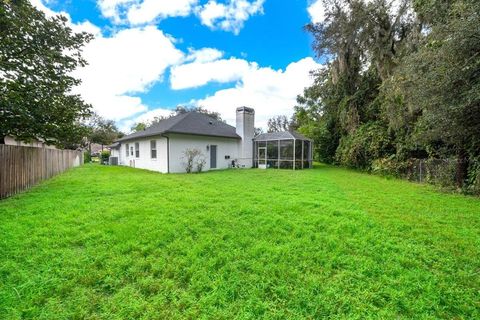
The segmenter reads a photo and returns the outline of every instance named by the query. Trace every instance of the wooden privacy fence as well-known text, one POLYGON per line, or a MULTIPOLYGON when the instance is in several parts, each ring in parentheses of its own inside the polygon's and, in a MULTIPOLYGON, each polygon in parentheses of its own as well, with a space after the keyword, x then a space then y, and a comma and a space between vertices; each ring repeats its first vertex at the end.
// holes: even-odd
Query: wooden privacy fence
POLYGON ((58 174, 72 167, 77 166, 83 163, 83 156, 82 151, 64 150, 6 145, 0 145, 0 199, 13 195, 57 174, 58 174))

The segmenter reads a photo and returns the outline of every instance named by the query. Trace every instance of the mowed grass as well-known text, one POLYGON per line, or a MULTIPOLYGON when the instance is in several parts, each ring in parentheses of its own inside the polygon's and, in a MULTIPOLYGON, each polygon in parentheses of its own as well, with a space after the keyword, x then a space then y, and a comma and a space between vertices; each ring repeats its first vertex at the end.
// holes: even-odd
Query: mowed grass
POLYGON ((166 175, 130 168, 86 165, 54 178, 27 192, 0 202, 0 319, 317 319, 322 318, 377 319, 480 319, 480 199, 436 192, 431 187, 359 173, 354 171, 326 166, 304 171, 274 170, 233 170, 191 175, 166 175))

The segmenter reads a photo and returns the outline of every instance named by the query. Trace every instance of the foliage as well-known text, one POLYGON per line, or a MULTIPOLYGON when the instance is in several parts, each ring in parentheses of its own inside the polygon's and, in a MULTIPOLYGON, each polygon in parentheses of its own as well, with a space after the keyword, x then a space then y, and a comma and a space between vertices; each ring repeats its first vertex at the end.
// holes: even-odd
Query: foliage
POLYGON ((105 150, 101 152, 100 156, 101 164, 108 163, 110 155, 110 151, 106 150, 105 150))
POLYGON ((131 132, 133 133, 134 132, 144 131, 147 127, 147 124, 144 122, 137 122, 139 123, 135 123, 131 128, 131 132))
POLYGON ((205 114, 219 121, 223 121, 219 112, 216 112, 208 110, 203 107, 199 106, 200 107, 192 106, 177 106, 173 112, 172 115, 177 115, 186 113, 191 112, 196 112, 205 114))
POLYGON ((255 127, 254 130, 254 135, 255 137, 263 133, 263 129, 258 127, 255 127))
POLYGON ((288 118, 284 115, 279 115, 268 119, 267 126, 267 132, 271 133, 274 132, 290 131, 292 129, 292 124, 288 118))
POLYGON ((127 167, 86 165, 71 170, 24 193, 0 202, 0 284, 0 313, 4 319, 250 319, 328 318, 345 319, 478 319, 480 312, 478 304, 480 257, 480 199, 471 197, 438 193, 432 187, 326 166, 308 170, 226 170, 197 175, 165 175, 127 167))
POLYGON ((123 137, 123 133, 120 132, 116 126, 115 122, 112 120, 105 119, 97 114, 93 114, 89 119, 89 124, 90 132, 89 139, 90 143, 97 143, 103 145, 109 145, 119 138, 123 137))
POLYGON ((9 135, 28 142, 34 139, 38 139, 63 147, 79 144, 85 129, 80 122, 90 114, 90 107, 77 95, 72 94, 71 90, 81 82, 70 75, 72 71, 87 64, 81 56, 82 46, 93 38, 88 33, 74 33, 67 25, 67 18, 60 16, 46 18, 45 14, 34 8, 28 0, 0 1, 0 144, 5 136, 9 135))
POLYGON ((205 157, 201 150, 200 150, 196 148, 187 148, 187 149, 183 151, 183 155, 182 158, 183 162, 182 163, 187 173, 192 173, 196 168, 196 172, 200 173, 203 169, 206 163, 205 157))
POLYGON ((371 168, 371 163, 372 159, 379 159, 391 153, 391 141, 386 128, 382 123, 376 122, 370 122, 360 126, 354 135, 343 136, 336 151, 336 157, 338 162, 348 166, 365 169, 371 168))
POLYGON ((318 56, 328 60, 328 65, 313 72, 316 81, 298 97, 296 110, 294 118, 299 131, 314 139, 316 159, 329 163, 336 163, 379 172, 389 171, 390 166, 396 176, 398 169, 407 168, 417 159, 423 159, 429 163, 441 159, 457 159, 454 180, 443 179, 459 189, 468 190, 473 181, 469 170, 475 170, 469 159, 480 157, 480 36, 480 2, 471 0, 450 1, 434 0, 367 1, 325 0, 325 23, 307 25, 306 29, 314 36, 314 47, 318 56))
POLYGON ((84 158, 84 162, 85 164, 93 162, 92 161, 92 157, 89 151, 85 151, 83 154, 84 158))

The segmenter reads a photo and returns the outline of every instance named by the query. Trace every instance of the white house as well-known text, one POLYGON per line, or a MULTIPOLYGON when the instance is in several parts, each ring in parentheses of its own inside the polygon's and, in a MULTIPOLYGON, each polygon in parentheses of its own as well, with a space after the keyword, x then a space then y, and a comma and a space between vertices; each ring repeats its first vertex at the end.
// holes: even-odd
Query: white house
POLYGON ((149 127, 142 131, 128 135, 118 140, 112 148, 111 160, 121 165, 157 171, 165 173, 176 173, 185 172, 185 156, 184 152, 188 149, 199 149, 206 162, 204 170, 225 169, 234 165, 243 168, 251 168, 253 164, 254 112, 253 108, 241 107, 236 109, 236 128, 221 121, 216 120, 204 114, 196 112, 191 112, 174 116, 149 127))

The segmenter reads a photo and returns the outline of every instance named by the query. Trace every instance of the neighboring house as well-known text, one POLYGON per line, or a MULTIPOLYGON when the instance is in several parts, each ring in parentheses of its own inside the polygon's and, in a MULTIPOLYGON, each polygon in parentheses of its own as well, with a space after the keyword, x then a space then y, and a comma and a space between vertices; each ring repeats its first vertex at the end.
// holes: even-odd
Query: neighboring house
POLYGON ((206 162, 204 170, 225 169, 233 166, 233 161, 236 166, 243 168, 251 168, 253 164, 254 112, 251 108, 241 107, 236 109, 236 128, 199 112, 191 112, 171 117, 149 127, 142 131, 136 132, 119 139, 116 144, 111 146, 111 156, 115 158, 117 163, 121 165, 152 170, 167 173, 176 173, 185 172, 185 150, 190 149, 196 149, 200 151, 206 162))
POLYGON ((91 143, 87 148, 92 156, 99 156, 104 149, 106 149, 108 150, 107 146, 96 143, 91 143))
POLYGON ((7 135, 4 139, 5 145, 22 146, 28 147, 45 148, 51 149, 55 149, 57 148, 53 145, 49 145, 44 142, 40 140, 32 140, 32 141, 28 143, 18 140, 17 141, 14 137, 8 136, 7 135))

